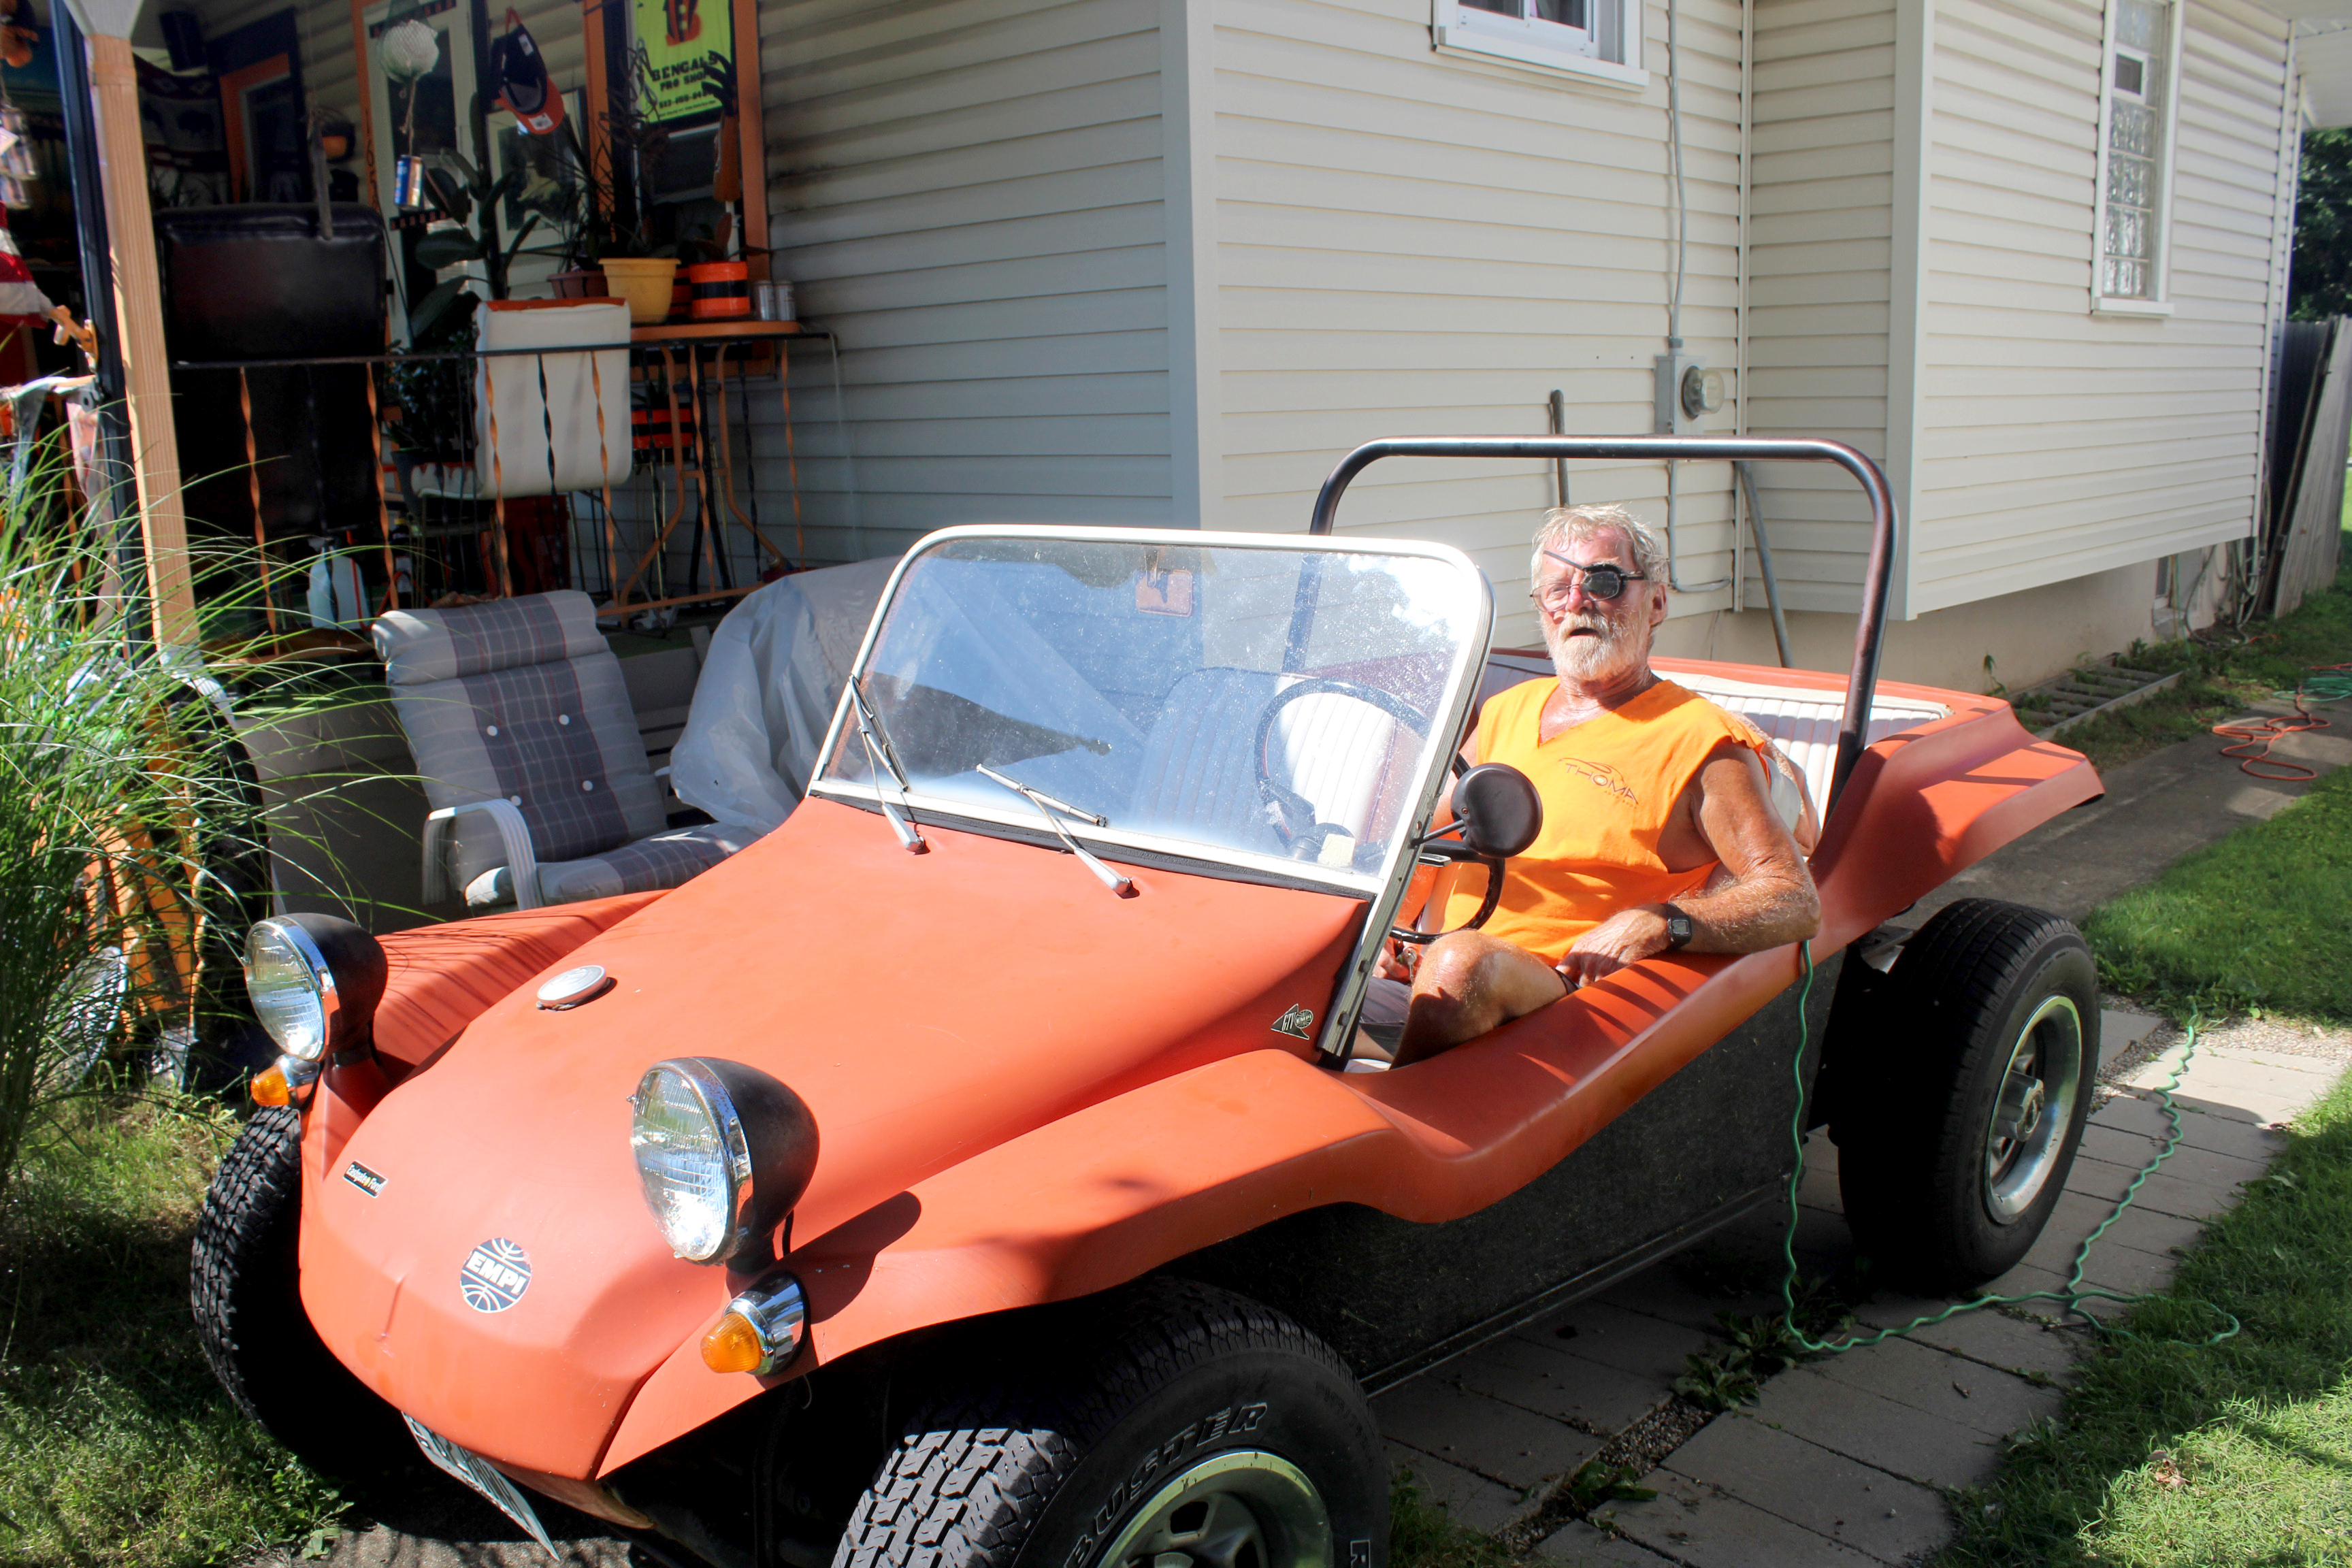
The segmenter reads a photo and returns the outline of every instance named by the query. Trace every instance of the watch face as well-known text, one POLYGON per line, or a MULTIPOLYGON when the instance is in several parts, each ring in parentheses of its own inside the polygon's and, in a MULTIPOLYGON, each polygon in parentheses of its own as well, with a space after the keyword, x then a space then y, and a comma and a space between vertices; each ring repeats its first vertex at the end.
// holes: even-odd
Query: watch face
POLYGON ((1667 918, 1666 926, 1670 944, 1677 948, 1685 944, 1692 939, 1694 930, 1691 919, 1685 915, 1676 915, 1667 918))

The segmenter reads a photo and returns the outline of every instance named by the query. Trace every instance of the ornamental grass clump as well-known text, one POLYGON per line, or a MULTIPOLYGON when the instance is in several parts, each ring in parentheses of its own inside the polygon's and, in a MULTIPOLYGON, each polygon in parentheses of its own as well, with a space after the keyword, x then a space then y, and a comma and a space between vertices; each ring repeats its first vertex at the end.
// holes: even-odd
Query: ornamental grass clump
POLYGON ((31 1132, 59 1100, 80 1092, 98 1063, 184 1062, 205 1023, 206 997, 234 962, 234 904, 260 850, 260 807, 225 710, 226 696, 189 651, 163 649, 144 636, 143 608, 125 594, 118 557, 83 539, 54 496, 27 482, 0 500, 0 1206, 31 1132))

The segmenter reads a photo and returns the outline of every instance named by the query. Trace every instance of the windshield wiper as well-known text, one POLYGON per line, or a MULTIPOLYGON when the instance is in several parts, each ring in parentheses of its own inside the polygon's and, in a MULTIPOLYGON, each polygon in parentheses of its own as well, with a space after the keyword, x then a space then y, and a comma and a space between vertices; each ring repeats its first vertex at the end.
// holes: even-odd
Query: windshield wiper
POLYGON ((927 853, 928 845, 912 821, 908 782, 877 714, 872 711, 856 680, 853 679, 847 687, 858 729, 877 779, 877 803, 904 848, 912 853, 927 853), (883 796, 877 776, 887 771, 897 786, 904 812, 883 796))
POLYGON ((1064 828, 1056 812, 1100 827, 1108 826, 1106 817, 1074 807, 982 764, 975 764, 977 772, 1027 799, 1065 845, 1093 874, 1118 897, 1130 897, 1135 893, 1133 880, 1115 871, 1079 844, 1064 828))

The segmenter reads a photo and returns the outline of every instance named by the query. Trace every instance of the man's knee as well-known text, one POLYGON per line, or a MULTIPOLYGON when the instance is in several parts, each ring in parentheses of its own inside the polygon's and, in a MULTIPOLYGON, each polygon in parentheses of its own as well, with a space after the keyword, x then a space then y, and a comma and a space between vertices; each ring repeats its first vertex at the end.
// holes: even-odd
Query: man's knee
POLYGON ((1471 929, 1443 935, 1428 946, 1415 973, 1415 994, 1436 994, 1465 1000, 1479 989, 1492 967, 1496 951, 1508 945, 1471 929))
POLYGON ((1463 931, 1448 934, 1430 945, 1418 966, 1412 994, 1409 1036, 1423 1042, 1452 1044, 1475 1037, 1531 1008, 1511 1005, 1525 985, 1513 986, 1514 971, 1541 963, 1507 942, 1475 931, 1463 931))

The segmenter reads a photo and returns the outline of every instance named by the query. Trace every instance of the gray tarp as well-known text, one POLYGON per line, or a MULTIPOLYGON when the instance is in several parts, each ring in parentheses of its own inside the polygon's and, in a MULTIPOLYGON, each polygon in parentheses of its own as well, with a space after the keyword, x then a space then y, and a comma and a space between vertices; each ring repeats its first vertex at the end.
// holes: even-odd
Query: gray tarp
POLYGON ((764 834, 779 826, 798 804, 818 761, 818 751, 878 599, 897 560, 888 558, 792 574, 747 596, 725 617, 712 638, 683 734, 671 753, 672 784, 678 796, 727 826, 764 834))

